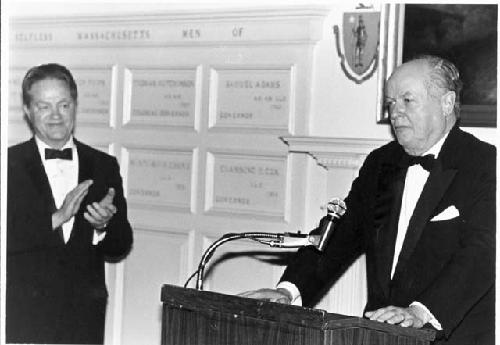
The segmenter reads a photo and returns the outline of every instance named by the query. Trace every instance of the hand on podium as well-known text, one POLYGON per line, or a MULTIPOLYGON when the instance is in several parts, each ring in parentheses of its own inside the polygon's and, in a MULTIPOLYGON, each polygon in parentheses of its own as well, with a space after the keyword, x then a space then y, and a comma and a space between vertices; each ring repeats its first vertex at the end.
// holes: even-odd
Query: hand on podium
POLYGON ((292 296, 288 290, 281 288, 274 289, 266 288, 256 290, 248 291, 238 294, 239 297, 251 298, 256 299, 285 304, 291 304, 292 300, 292 296))
POLYGON ((391 324, 398 324, 403 327, 423 328, 421 327, 430 320, 430 316, 426 315, 424 310, 416 305, 411 306, 407 308, 396 307, 394 306, 389 306, 372 311, 365 312, 366 317, 373 321, 384 322, 391 324))

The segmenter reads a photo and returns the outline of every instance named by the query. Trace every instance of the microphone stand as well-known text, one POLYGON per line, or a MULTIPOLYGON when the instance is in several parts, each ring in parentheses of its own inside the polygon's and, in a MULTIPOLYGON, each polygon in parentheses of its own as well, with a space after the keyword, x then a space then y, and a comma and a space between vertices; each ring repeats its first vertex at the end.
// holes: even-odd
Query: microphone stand
POLYGON ((334 226, 334 220, 339 218, 344 214, 347 209, 345 203, 340 199, 334 198, 329 201, 327 206, 328 212, 328 219, 325 226, 321 228, 320 233, 302 234, 300 232, 294 233, 274 233, 258 232, 230 233, 226 234, 210 245, 204 253, 199 263, 197 271, 189 278, 185 284, 185 288, 192 278, 196 273, 196 290, 203 290, 203 284, 204 270, 207 263, 214 253, 215 249, 226 242, 244 238, 254 240, 272 247, 285 248, 297 248, 312 245, 321 252, 324 250, 329 239, 332 235, 334 226))
POLYGON ((241 239, 250 239, 255 240, 261 243, 266 244, 272 247, 285 248, 298 248, 307 245, 317 245, 320 240, 319 236, 302 234, 300 233, 282 233, 284 234, 277 233, 255 232, 248 232, 244 233, 229 233, 224 235, 216 241, 211 244, 204 253, 199 263, 196 273, 197 278, 196 281, 196 290, 203 290, 204 269, 210 258, 214 255, 215 249, 226 242, 241 239))

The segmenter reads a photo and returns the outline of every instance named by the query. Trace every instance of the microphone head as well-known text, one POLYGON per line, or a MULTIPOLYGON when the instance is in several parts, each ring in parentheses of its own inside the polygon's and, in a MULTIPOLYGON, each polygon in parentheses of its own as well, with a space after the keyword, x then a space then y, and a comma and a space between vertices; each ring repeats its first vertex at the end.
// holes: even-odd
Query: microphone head
POLYGON ((339 218, 344 215, 347 209, 345 202, 339 198, 333 198, 328 202, 327 207, 327 213, 335 217, 339 218))

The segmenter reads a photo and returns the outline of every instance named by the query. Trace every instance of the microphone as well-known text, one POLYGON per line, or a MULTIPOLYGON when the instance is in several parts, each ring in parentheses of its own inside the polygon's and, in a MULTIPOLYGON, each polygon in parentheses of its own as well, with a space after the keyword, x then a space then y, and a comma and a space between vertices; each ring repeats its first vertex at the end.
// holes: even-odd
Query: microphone
POLYGON ((272 247, 287 248, 297 248, 311 245, 321 252, 324 250, 333 233, 336 220, 343 216, 347 209, 345 202, 338 198, 332 198, 327 205, 327 220, 323 222, 321 228, 315 230, 308 234, 294 233, 286 232, 282 234, 277 234, 277 239, 265 241, 259 241, 262 243, 267 244, 272 247))
POLYGON ((320 252, 324 251, 329 240, 333 234, 335 226, 336 221, 343 216, 347 209, 346 205, 344 201, 338 198, 333 198, 328 202, 327 207, 327 219, 323 223, 319 231, 320 237, 319 243, 315 246, 320 252))

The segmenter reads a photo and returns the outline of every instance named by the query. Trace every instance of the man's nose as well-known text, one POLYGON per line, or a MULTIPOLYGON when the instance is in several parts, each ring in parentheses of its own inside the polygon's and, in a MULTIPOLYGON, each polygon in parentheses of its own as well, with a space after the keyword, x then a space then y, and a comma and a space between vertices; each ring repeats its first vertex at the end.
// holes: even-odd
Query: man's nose
POLYGON ((402 104, 402 102, 395 102, 393 106, 389 109, 389 113, 390 119, 394 119, 399 117, 403 115, 404 113, 404 107, 402 104))
POLYGON ((52 106, 51 108, 51 112, 50 116, 54 118, 58 118, 62 117, 62 114, 58 106, 56 105, 57 106, 52 106))
POLYGON ((395 109, 391 109, 389 112, 389 117, 392 121, 393 120, 399 117, 400 115, 400 113, 395 109))

